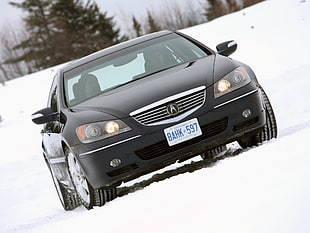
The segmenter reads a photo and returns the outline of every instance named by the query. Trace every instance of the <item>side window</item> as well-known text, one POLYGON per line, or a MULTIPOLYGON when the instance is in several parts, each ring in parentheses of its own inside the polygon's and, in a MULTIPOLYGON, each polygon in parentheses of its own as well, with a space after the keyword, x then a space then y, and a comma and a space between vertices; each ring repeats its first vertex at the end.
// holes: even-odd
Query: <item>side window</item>
POLYGON ((48 107, 49 107, 55 112, 59 111, 58 110, 58 106, 57 91, 57 78, 55 77, 52 84, 48 101, 48 107))
POLYGON ((58 107, 57 94, 57 85, 53 91, 52 90, 51 97, 51 103, 50 105, 53 111, 56 112, 58 111, 58 107))

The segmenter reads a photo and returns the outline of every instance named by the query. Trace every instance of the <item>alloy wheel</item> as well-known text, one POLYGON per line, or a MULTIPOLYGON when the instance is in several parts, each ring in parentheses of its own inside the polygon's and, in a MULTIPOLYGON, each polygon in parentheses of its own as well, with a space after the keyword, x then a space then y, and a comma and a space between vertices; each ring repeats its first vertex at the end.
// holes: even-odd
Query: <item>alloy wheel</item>
POLYGON ((69 169, 74 185, 79 196, 84 205, 84 206, 89 207, 91 204, 91 198, 90 189, 86 178, 78 161, 72 152, 69 152, 67 156, 69 169))

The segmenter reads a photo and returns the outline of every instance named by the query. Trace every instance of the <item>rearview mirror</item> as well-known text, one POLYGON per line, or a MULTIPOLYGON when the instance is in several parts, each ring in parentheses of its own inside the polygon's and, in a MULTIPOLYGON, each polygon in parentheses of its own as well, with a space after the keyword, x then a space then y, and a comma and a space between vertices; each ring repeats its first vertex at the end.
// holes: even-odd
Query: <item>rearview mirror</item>
POLYGON ((44 108, 32 114, 31 116, 33 123, 38 124, 44 124, 52 121, 56 121, 58 117, 58 112, 54 112, 51 108, 44 108))
POLYGON ((219 54, 224 56, 228 56, 235 52, 237 48, 237 43, 233 40, 229 41, 228 41, 218 44, 216 47, 216 48, 219 54))
POLYGON ((137 54, 129 54, 122 56, 112 61, 113 66, 116 67, 122 66, 129 63, 135 59, 137 58, 137 54))

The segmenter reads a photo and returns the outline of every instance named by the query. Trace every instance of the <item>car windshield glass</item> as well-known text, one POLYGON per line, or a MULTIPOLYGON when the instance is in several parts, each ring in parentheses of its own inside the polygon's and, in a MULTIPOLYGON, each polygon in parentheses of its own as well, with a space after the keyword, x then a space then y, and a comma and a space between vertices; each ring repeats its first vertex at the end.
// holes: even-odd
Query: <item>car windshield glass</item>
POLYGON ((93 62, 88 63, 85 69, 80 67, 77 72, 72 72, 69 74, 64 73, 64 88, 66 101, 69 106, 72 106, 82 102, 88 99, 110 90, 142 78, 147 77, 151 74, 185 63, 196 60, 209 55, 206 52, 188 40, 180 36, 174 36, 167 37, 165 40, 161 39, 153 39, 152 43, 140 44, 128 48, 128 54, 123 49, 120 55, 109 56, 109 55, 93 62))

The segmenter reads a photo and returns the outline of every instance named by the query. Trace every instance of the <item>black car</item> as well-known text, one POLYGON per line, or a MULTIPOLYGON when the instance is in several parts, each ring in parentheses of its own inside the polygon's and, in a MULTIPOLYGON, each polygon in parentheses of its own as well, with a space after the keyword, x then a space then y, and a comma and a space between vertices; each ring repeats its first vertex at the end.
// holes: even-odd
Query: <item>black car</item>
POLYGON ((52 84, 48 100, 48 106, 32 115, 33 123, 43 124, 42 141, 43 154, 51 174, 64 209, 70 210, 82 204, 89 209, 95 206, 101 206, 117 196, 116 188, 126 182, 179 161, 183 161, 198 155, 205 159, 209 158, 224 150, 227 144, 236 141, 244 148, 254 146, 277 136, 276 120, 270 103, 267 96, 250 67, 227 57, 236 50, 237 45, 233 40, 219 44, 216 52, 194 39, 180 32, 162 31, 125 42, 108 48, 75 61, 58 70, 52 84))

